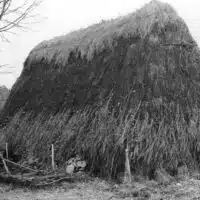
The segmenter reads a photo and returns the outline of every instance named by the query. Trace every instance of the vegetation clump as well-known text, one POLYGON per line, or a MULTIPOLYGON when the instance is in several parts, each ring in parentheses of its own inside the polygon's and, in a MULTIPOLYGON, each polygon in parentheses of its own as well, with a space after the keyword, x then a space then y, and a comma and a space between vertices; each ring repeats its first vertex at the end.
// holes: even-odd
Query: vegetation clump
POLYGON ((9 90, 4 86, 0 86, 0 111, 2 109, 7 99, 9 94, 9 90))

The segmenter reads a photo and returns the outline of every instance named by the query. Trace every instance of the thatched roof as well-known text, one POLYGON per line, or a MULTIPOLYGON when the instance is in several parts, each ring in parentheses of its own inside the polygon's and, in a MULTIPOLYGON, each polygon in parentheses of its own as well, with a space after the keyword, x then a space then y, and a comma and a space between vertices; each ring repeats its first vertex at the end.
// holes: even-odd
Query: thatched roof
POLYGON ((132 89, 136 91, 136 95, 135 99, 145 99, 150 102, 152 99, 161 97, 169 102, 174 100, 185 105, 189 103, 191 105, 197 101, 198 92, 196 92, 200 75, 200 55, 199 50, 188 29, 184 21, 179 17, 174 9, 170 5, 154 0, 132 14, 112 20, 103 22, 78 31, 43 42, 35 47, 30 53, 25 62, 23 72, 12 89, 11 93, 4 110, 12 115, 19 109, 24 107, 28 109, 35 110, 47 109, 57 111, 62 108, 83 107, 89 103, 100 102, 112 91, 115 97, 115 103, 120 102, 124 99, 124 95, 128 94, 132 89), (182 98, 185 92, 192 101, 186 101, 182 98), (188 84, 192 84, 196 85, 188 93, 188 84), (177 98, 172 95, 180 90, 182 94, 177 93, 177 98))
MULTIPOLYGON (((146 96, 148 101, 155 97, 161 97, 169 102, 177 98, 173 97, 174 90, 184 92, 188 86, 183 87, 186 83, 183 75, 194 80, 191 83, 199 80, 199 73, 200 55, 199 50, 188 29, 184 21, 179 17, 174 9, 168 4, 153 0, 153 1, 143 7, 135 12, 123 17, 93 25, 85 29, 80 30, 43 42, 35 47, 30 53, 25 62, 23 71, 13 88, 10 96, 4 110, 12 115, 19 109, 25 107, 32 110, 37 110, 46 109, 56 111, 63 108, 79 107, 96 102, 100 102, 112 91, 114 94, 116 103, 122 101, 125 95, 133 89, 137 91, 136 95, 138 100, 146 96), (184 69, 184 74, 180 67, 181 65, 184 69), (174 74, 178 77, 174 80, 174 74)), ((196 101, 198 93, 190 91, 192 102, 196 101)), ((178 98, 182 98, 180 94, 178 98)))
POLYGON ((72 32, 66 35, 54 38, 48 41, 45 41, 36 46, 31 52, 28 59, 39 61, 43 59, 49 62, 52 60, 56 60, 57 63, 65 65, 67 63, 70 52, 81 52, 82 57, 86 56, 89 59, 93 58, 94 52, 100 52, 106 48, 112 48, 115 44, 113 39, 121 37, 129 38, 132 36, 138 35, 143 38, 151 33, 152 41, 157 42, 165 42, 157 36, 165 29, 166 37, 166 43, 174 43, 178 44, 184 42, 189 43, 193 42, 192 38, 186 25, 183 20, 179 17, 174 9, 168 4, 154 0, 148 4, 135 12, 119 18, 107 21, 103 21, 98 24, 93 25, 87 28, 72 32))

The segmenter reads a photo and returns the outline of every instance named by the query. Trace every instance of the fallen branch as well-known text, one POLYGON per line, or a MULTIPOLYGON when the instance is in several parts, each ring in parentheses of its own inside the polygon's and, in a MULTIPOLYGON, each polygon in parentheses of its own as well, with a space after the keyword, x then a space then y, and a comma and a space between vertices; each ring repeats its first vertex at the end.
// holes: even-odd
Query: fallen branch
POLYGON ((36 173, 47 173, 45 171, 32 169, 32 168, 25 166, 19 164, 11 161, 7 159, 4 159, 5 161, 12 164, 21 168, 23 168, 36 173))
POLYGON ((2 154, 0 154, 0 157, 2 161, 7 174, 10 175, 11 174, 7 166, 2 154))
POLYGON ((40 180, 41 181, 45 179, 51 179, 55 178, 53 179, 66 177, 66 174, 62 173, 64 174, 57 174, 49 175, 41 176, 37 176, 37 180, 40 180))
POLYGON ((18 186, 29 187, 36 188, 40 188, 49 186, 60 183, 66 181, 70 183, 72 183, 76 180, 72 177, 69 177, 62 175, 64 177, 61 177, 58 175, 53 176, 41 177, 38 178, 37 176, 31 177, 25 177, 20 175, 16 175, 0 174, 0 182, 7 183, 17 184, 18 186))
POLYGON ((66 181, 72 183, 74 182, 74 179, 70 177, 63 177, 65 178, 61 178, 51 182, 42 183, 40 184, 36 184, 35 187, 41 187, 39 188, 49 186, 51 185, 55 185, 54 184, 66 181))

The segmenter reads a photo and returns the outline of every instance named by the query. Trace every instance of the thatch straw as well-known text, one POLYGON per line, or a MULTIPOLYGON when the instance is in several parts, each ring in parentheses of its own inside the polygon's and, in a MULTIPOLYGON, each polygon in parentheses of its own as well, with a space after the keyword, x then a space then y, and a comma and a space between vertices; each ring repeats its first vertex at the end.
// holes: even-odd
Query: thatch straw
MULTIPOLYGON (((88 109, 76 113, 70 118, 69 116, 70 112, 59 113, 56 115, 44 117, 45 112, 33 119, 30 114, 24 116, 19 112, 3 131, 7 140, 11 146, 12 150, 26 158, 33 155, 39 159, 39 163, 45 168, 51 165, 51 144, 54 143, 55 147, 55 162, 60 168, 71 156, 80 155, 88 162, 88 169, 93 173, 103 176, 116 177, 118 173, 124 171, 125 159, 125 145, 124 140, 128 141, 131 155, 130 159, 132 172, 140 173, 147 176, 151 176, 155 169, 163 167, 170 172, 176 171, 180 163, 183 163, 192 170, 199 165, 199 150, 200 138, 199 134, 200 124, 200 114, 194 108, 192 120, 189 124, 185 121, 183 112, 178 107, 174 112, 173 116, 170 116, 167 109, 164 111, 162 120, 158 121, 156 119, 152 120, 147 112, 143 119, 133 117, 134 110, 130 111, 128 120, 117 119, 114 112, 110 112, 108 108, 109 102, 103 107, 92 112, 88 109), (122 133, 127 125, 129 125, 124 138, 122 133), (135 127, 133 130, 133 124, 135 127)), ((173 105, 168 109, 172 112, 173 105)))
MULTIPOLYGON (((69 56, 71 52, 80 52, 82 57, 86 56, 89 60, 93 58, 94 52, 102 52, 106 48, 113 48, 115 39, 121 37, 129 38, 136 35, 140 35, 143 38, 150 33, 152 33, 155 25, 159 27, 159 29, 165 28, 168 33, 167 39, 166 43, 171 43, 172 41, 175 43, 180 43, 183 41, 190 43, 192 39, 186 26, 184 22, 177 14, 170 5, 156 1, 152 1, 152 2, 136 12, 123 17, 108 21, 104 21, 100 23, 81 30, 75 31, 63 36, 57 37, 51 40, 42 42, 41 44, 37 45, 29 55, 29 59, 32 61, 36 60, 40 61, 43 59, 50 63, 53 59, 59 64, 65 66, 68 61, 69 56)), ((156 30, 155 37, 154 39, 152 34, 152 39, 156 42, 164 42, 159 40, 161 38, 157 38, 159 30, 156 30)))

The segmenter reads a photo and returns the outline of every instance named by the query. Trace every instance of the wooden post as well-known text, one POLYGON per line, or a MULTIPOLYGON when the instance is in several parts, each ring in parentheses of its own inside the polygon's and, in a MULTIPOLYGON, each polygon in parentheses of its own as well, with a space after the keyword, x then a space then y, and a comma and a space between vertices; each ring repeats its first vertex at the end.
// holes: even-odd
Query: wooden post
POLYGON ((126 158, 125 163, 125 173, 124 182, 128 182, 130 185, 132 182, 132 178, 130 165, 129 156, 129 150, 128 141, 126 146, 125 153, 125 160, 126 158))
POLYGON ((6 158, 7 160, 9 155, 8 152, 8 143, 6 143, 6 158))
POLYGON ((132 188, 131 190, 132 186, 132 178, 130 165, 129 156, 129 148, 128 141, 126 141, 125 157, 125 169, 124 182, 125 184, 129 184, 127 185, 130 190, 130 199, 133 200, 132 194, 131 192, 132 188))
POLYGON ((51 155, 52 159, 52 169, 55 170, 55 166, 54 157, 54 145, 52 143, 52 157, 51 155))

